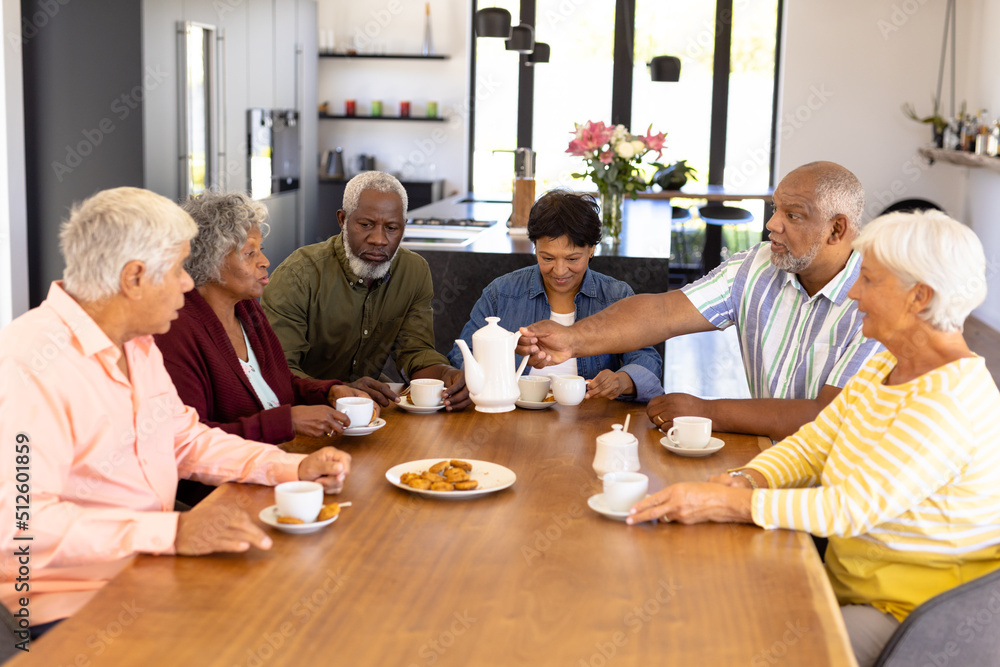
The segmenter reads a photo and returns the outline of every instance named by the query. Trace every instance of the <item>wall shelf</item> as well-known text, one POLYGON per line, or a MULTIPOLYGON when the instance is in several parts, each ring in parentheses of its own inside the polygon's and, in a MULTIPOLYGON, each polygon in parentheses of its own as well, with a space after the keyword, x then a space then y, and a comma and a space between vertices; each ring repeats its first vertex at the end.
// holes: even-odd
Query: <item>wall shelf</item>
POLYGON ((441 117, 409 116, 411 117, 389 116, 351 116, 326 114, 320 113, 318 117, 322 120, 362 120, 385 121, 407 121, 430 122, 443 122, 445 118, 441 117))
POLYGON ((342 58, 365 59, 405 59, 428 60, 445 60, 451 57, 447 55, 397 54, 351 54, 341 53, 319 52, 319 58, 342 58))
POLYGON ((919 147, 918 154, 932 162, 937 161, 963 166, 977 168, 986 168, 1000 173, 1000 157, 996 157, 954 150, 928 147, 919 147))

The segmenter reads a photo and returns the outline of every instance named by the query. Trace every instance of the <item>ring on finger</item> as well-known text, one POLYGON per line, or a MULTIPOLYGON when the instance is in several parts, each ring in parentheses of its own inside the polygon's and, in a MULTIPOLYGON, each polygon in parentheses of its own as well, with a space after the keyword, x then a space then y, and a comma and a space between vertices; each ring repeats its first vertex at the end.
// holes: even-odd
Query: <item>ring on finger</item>
POLYGON ((661 415, 657 415, 655 418, 660 426, 664 425, 665 421, 663 419, 661 415))

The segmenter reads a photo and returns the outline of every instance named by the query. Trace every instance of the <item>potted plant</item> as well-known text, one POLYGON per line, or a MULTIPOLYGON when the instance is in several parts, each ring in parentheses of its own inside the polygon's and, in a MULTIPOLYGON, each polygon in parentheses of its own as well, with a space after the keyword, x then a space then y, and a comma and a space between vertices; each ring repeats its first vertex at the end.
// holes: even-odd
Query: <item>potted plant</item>
POLYGON ((679 160, 669 165, 665 165, 658 163, 653 163, 658 169, 650 181, 650 185, 657 184, 664 190, 679 190, 687 183, 688 179, 697 180, 696 171, 694 168, 687 165, 686 160, 679 160))
POLYGON ((912 120, 922 123, 931 124, 933 129, 933 137, 935 146, 939 148, 943 148, 944 132, 948 125, 948 121, 939 114, 939 100, 936 96, 932 96, 933 108, 932 115, 922 118, 916 113, 915 109, 911 103, 906 103, 902 105, 902 110, 905 115, 912 120))

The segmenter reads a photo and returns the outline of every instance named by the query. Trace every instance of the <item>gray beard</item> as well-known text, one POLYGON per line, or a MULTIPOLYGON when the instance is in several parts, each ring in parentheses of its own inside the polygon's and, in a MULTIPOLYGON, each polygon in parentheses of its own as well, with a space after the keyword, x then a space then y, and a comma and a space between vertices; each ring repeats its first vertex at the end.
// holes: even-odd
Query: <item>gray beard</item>
POLYGON ((791 255, 790 250, 787 254, 779 255, 771 254, 770 259, 772 265, 781 270, 791 273, 797 274, 807 269, 816 257, 822 245, 822 236, 813 243, 806 254, 800 257, 795 257, 791 255))
POLYGON ((347 257, 351 270, 360 278, 367 281, 373 281, 382 279, 389 272, 395 253, 386 261, 377 264, 373 264, 366 261, 355 255, 352 250, 349 241, 346 226, 342 231, 345 253, 347 257))

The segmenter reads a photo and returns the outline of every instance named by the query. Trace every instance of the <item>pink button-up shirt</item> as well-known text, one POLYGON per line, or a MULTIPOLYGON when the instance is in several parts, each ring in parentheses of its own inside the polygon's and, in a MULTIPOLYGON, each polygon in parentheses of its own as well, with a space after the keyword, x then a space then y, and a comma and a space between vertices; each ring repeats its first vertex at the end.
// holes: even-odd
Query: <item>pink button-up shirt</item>
POLYGON ((302 456, 286 453, 273 446, 249 441, 201 424, 195 411, 181 403, 151 336, 138 337, 123 345, 131 377, 126 377, 118 367, 119 349, 59 283, 52 284, 46 301, 0 330, 0 546, 3 550, 0 578, 0 600, 10 609, 17 609, 21 598, 28 597, 32 626, 72 615, 138 553, 173 554, 178 516, 173 507, 179 476, 216 484, 231 480, 271 485, 295 479, 302 456))

